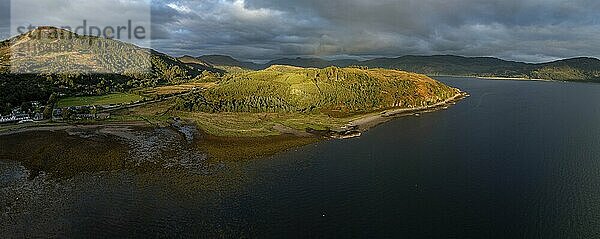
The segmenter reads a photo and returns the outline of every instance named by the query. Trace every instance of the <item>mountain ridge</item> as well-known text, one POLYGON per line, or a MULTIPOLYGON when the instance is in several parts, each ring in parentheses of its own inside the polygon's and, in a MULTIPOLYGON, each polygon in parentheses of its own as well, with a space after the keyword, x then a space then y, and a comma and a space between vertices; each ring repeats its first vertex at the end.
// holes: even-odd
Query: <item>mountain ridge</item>
POLYGON ((311 68, 325 68, 331 66, 341 67, 356 66, 362 66, 374 68, 396 69, 430 75, 447 75, 493 77, 503 77, 557 80, 586 81, 595 81, 600 82, 600 59, 592 57, 575 57, 540 63, 530 63, 506 60, 494 57, 471 57, 452 55, 408 55, 392 58, 385 57, 366 60, 341 59, 337 60, 327 60, 320 58, 283 58, 272 60, 262 65, 257 63, 240 61, 230 56, 218 55, 209 55, 213 58, 217 56, 230 59, 229 66, 245 67, 252 64, 252 70, 265 69, 273 65, 286 65, 311 68))
POLYGON ((203 55, 195 58, 216 66, 233 66, 245 68, 253 70, 258 70, 263 69, 263 65, 251 62, 241 61, 238 60, 230 56, 224 55, 203 55))

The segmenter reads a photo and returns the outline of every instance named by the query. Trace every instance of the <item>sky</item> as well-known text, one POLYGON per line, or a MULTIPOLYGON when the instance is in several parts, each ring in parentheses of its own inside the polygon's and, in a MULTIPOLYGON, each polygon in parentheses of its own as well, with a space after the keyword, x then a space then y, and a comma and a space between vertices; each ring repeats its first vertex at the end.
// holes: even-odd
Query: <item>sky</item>
MULTIPOLYGON (((531 62, 540 62, 579 56, 600 57, 600 1, 594 0, 194 0, 145 0, 150 4, 151 14, 152 48, 176 56, 185 55, 224 54, 244 60, 263 61, 285 57, 319 57, 329 59, 367 59, 377 57, 396 57, 404 55, 422 55, 451 54, 467 56, 490 56, 504 59, 531 62)), ((54 17, 66 18, 78 11, 77 4, 64 4, 75 0, 38 0, 45 2, 55 2, 61 13, 54 17)), ((120 12, 121 6, 132 2, 123 0, 99 0, 94 2, 112 1, 110 11, 114 14, 131 14, 131 12, 120 12)), ((95 11, 100 17, 106 14, 107 9, 95 11)), ((0 0, 0 6, 4 12, 7 0, 0 0)), ((5 29, 5 20, 0 20, 0 30, 5 29)), ((3 30, 3 38, 7 35, 3 30)))

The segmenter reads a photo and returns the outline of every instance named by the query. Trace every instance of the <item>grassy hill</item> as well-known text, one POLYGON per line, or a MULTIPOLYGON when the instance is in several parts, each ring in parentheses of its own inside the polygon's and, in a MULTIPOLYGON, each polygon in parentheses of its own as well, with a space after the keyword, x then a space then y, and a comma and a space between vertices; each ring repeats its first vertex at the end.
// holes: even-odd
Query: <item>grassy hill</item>
POLYGON ((183 63, 177 59, 153 50, 114 40, 96 37, 79 35, 68 31, 52 27, 41 27, 32 31, 1 42, 0 47, 0 83, 2 87, 0 99, 0 113, 4 113, 26 101, 37 101, 46 102, 50 93, 55 92, 67 95, 100 95, 112 92, 123 92, 133 88, 146 87, 152 87, 177 83, 191 80, 207 71, 220 72, 215 69, 183 63))
POLYGON ((417 107, 431 105, 445 100, 455 95, 458 91, 423 75, 393 70, 377 69, 344 68, 330 67, 322 69, 312 68, 307 69, 296 67, 275 65, 263 70, 229 76, 220 82, 217 86, 205 91, 192 94, 178 103, 178 109, 186 111, 215 113, 222 112, 248 112, 257 113, 261 112, 284 113, 321 113, 337 117, 344 117, 349 115, 365 113, 397 107, 417 107))

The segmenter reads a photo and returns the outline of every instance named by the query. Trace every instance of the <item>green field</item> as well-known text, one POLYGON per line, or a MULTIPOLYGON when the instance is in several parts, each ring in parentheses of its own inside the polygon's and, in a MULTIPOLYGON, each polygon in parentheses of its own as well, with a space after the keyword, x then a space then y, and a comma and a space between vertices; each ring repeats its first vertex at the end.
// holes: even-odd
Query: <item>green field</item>
POLYGON ((128 104, 145 99, 141 96, 133 94, 121 93, 115 93, 111 94, 100 96, 73 97, 71 97, 62 99, 58 102, 57 106, 61 108, 65 107, 78 106, 94 105, 98 106, 100 105, 123 104, 128 104))

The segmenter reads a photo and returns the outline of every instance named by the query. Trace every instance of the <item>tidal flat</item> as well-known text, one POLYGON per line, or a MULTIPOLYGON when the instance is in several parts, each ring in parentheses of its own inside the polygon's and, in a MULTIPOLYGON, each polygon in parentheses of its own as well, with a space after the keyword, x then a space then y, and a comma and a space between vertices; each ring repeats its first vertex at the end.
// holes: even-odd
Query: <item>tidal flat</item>
POLYGON ((299 137, 290 134, 260 137, 225 137, 215 136, 198 131, 193 125, 181 124, 177 123, 169 127, 142 126, 138 124, 127 125, 121 124, 59 126, 55 128, 43 128, 39 130, 33 129, 6 135, 0 136, 0 142, 3 146, 0 150, 0 158, 21 163, 30 173, 31 179, 43 172, 55 177, 64 178, 72 177, 82 173, 95 173, 121 170, 144 171, 152 171, 175 168, 194 169, 207 174, 206 168, 211 164, 252 159, 269 156, 288 149, 316 142, 320 139, 316 136, 299 137))
MULTIPOLYGON (((211 205, 217 205, 230 195, 236 193, 256 176, 245 170, 246 163, 292 148, 316 142, 319 138, 288 135, 251 138, 220 137, 207 135, 186 124, 174 124, 168 127, 162 127, 116 124, 101 125, 58 126, 53 130, 29 130, 9 135, 0 136, 0 190, 1 221, 0 234, 16 236, 64 236, 77 234, 77 229, 69 227, 71 220, 77 220, 82 227, 94 228, 84 222, 91 217, 107 222, 123 219, 113 218, 117 209, 138 208, 126 202, 151 200, 162 205, 184 201, 192 195, 196 199, 202 198, 202 204, 212 211, 211 205), (103 212, 77 216, 85 203, 98 200, 103 202, 93 204, 95 209, 103 212), (114 197, 105 196, 100 192, 92 193, 86 190, 100 186, 110 191, 114 197), (152 199, 137 195, 152 193, 152 199)), ((196 224, 198 232, 214 230, 213 224, 208 224, 203 227, 196 224)), ((219 217, 207 215, 206 219, 215 223, 219 221, 219 217)), ((215 237, 223 234, 218 231, 212 231, 215 237)), ((141 205, 141 210, 154 204, 141 205)), ((124 218, 128 212, 120 212, 124 218)))

